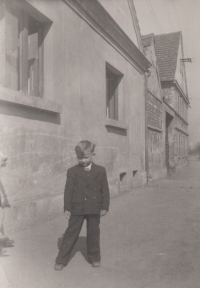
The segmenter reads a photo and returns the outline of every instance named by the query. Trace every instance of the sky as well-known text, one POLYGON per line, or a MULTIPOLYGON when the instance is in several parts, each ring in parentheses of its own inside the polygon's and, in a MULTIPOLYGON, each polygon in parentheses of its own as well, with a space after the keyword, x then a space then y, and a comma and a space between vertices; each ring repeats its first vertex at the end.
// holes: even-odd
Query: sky
POLYGON ((189 135, 189 144, 191 147, 200 141, 200 16, 199 18, 200 10, 200 0, 134 0, 136 10, 142 36, 143 35, 151 33, 158 34, 168 33, 178 31, 182 31, 183 40, 184 58, 192 58, 192 63, 185 63, 188 89, 188 95, 191 107, 188 109, 189 135))

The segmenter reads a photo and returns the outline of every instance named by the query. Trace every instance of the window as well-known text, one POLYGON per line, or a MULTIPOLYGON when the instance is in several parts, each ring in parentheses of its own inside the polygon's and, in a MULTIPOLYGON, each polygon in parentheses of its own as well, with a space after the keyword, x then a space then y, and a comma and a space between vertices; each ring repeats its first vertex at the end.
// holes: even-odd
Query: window
POLYGON ((177 156, 178 152, 178 145, 177 140, 177 136, 175 133, 174 138, 175 150, 175 154, 174 152, 175 156, 177 156))
POLYGON ((42 72, 43 60, 42 53, 43 45, 42 47, 43 33, 43 28, 42 24, 37 21, 29 15, 26 15, 28 24, 28 37, 26 37, 25 41, 29 40, 28 41, 28 78, 26 81, 28 80, 28 94, 32 95, 41 96, 42 92, 42 87, 39 86, 43 84, 40 81, 40 77, 42 72))
POLYGON ((178 134, 178 155, 180 158, 181 154, 181 136, 182 135, 178 134))
POLYGON ((179 105, 178 112, 180 115, 181 111, 180 113, 181 109, 181 98, 179 94, 179 105))
POLYGON ((107 118, 110 118, 115 120, 119 120, 119 85, 121 80, 123 76, 120 72, 110 65, 108 64, 106 64, 106 97, 107 101, 106 106, 106 112, 107 118))
POLYGON ((186 136, 184 136, 184 157, 186 157, 186 136))
POLYGON ((182 112, 183 102, 182 96, 181 95, 180 102, 180 116, 182 116, 182 112))
POLYGON ((188 141, 188 137, 187 136, 183 137, 185 138, 185 144, 184 142, 185 147, 184 145, 185 152, 184 150, 184 156, 187 157, 187 153, 188 145, 187 146, 188 141))
POLYGON ((183 135, 181 135, 181 155, 183 158, 183 135))
POLYGON ((184 101, 182 97, 182 112, 181 110, 182 113, 181 115, 184 119, 184 101))
POLYGON ((45 23, 40 22, 18 6, 10 1, 6 1, 5 12, 4 10, 5 24, 5 33, 6 37, 5 42, 5 72, 6 74, 3 83, 6 87, 23 92, 30 95, 42 97, 43 93, 43 49, 44 31, 45 23))

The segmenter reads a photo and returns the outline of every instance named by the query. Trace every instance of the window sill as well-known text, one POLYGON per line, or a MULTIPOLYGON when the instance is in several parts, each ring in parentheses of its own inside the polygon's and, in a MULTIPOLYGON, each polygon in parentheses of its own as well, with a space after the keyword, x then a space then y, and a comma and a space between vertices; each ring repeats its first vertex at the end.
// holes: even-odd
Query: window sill
POLYGON ((43 110, 48 111, 54 113, 61 113, 61 104, 57 103, 47 100, 34 96, 31 96, 18 91, 13 90, 8 88, 6 88, 0 85, 0 101, 3 101, 19 105, 31 107, 31 108, 43 110))
POLYGON ((159 131, 160 132, 162 132, 162 129, 156 127, 152 125, 148 124, 148 128, 159 131))
POLYGON ((128 130, 128 125, 124 123, 120 122, 117 120, 112 119, 108 118, 106 118, 105 121, 105 126, 109 126, 120 129, 127 130, 128 130))

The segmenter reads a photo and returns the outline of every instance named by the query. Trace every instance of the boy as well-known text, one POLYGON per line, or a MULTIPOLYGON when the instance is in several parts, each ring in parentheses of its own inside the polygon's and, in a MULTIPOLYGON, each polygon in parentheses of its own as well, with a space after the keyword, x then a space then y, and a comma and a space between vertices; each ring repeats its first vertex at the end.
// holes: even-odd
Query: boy
POLYGON ((54 268, 56 270, 62 270, 67 265, 71 253, 80 233, 85 218, 87 221, 87 247, 88 259, 93 267, 100 267, 100 231, 99 227, 100 221, 100 217, 106 215, 108 211, 110 198, 107 177, 105 168, 93 163, 95 145, 89 141, 85 140, 78 143, 75 148, 76 153, 79 164, 67 170, 67 179, 64 194, 64 212, 67 219, 69 219, 69 225, 64 235, 62 244, 58 254, 54 268))

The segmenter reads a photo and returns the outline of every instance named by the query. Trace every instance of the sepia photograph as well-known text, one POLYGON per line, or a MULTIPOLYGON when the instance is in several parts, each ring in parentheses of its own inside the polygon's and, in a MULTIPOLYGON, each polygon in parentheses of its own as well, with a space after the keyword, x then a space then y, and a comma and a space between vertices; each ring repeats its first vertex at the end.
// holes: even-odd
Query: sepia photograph
POLYGON ((200 0, 0 0, 0 288, 200 288, 200 79, 200 0))

